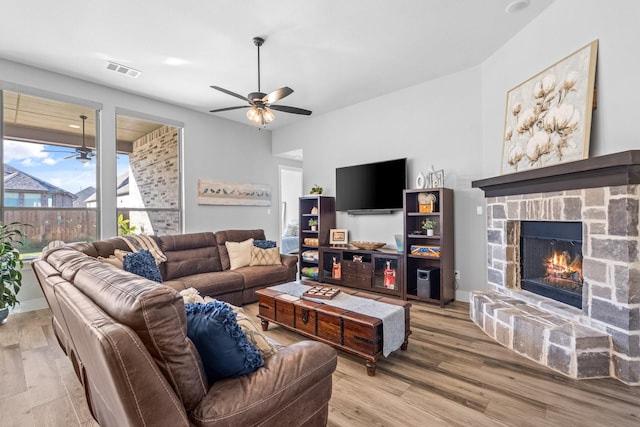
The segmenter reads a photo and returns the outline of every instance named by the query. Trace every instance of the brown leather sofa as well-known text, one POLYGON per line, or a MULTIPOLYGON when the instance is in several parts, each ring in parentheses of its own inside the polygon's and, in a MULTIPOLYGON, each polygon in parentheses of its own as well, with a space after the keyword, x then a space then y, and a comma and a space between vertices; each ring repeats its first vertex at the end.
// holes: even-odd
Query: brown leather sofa
MULTIPOLYGON (((52 311, 54 330, 61 346, 72 362, 77 375, 84 387, 87 401, 94 418, 103 426, 326 426, 332 383, 332 374, 336 367, 336 353, 331 347, 315 341, 303 341, 286 347, 280 346, 278 352, 265 360, 265 365, 249 375, 218 381, 208 387, 199 354, 186 334, 186 317, 183 300, 175 289, 146 279, 102 262, 73 246, 63 246, 48 252, 31 264, 52 311)), ((99 252, 114 242, 95 242, 82 248, 92 247, 99 252)))
MULTIPOLYGON (((297 270, 297 256, 280 255, 282 265, 258 266, 247 266, 230 271, 230 261, 225 242, 240 242, 252 238, 256 240, 265 240, 264 230, 258 229, 254 230, 226 230, 215 232, 203 232, 177 235, 151 236, 167 257, 167 261, 159 265, 164 284, 179 291, 192 287, 197 289, 202 296, 209 296, 238 306, 258 301, 255 290, 296 280, 297 270)), ((70 246, 93 257, 109 257, 117 249, 127 251, 131 250, 125 241, 120 238, 111 238, 104 241, 75 243, 70 246)))

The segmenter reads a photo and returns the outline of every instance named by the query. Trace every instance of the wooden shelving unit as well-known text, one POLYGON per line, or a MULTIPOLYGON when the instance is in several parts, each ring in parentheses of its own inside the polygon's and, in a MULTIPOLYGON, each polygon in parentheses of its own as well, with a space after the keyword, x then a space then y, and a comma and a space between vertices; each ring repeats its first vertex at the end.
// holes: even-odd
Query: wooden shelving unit
POLYGON ((304 196, 299 198, 299 225, 300 229, 299 238, 300 255, 299 260, 300 279, 319 281, 319 258, 314 261, 304 259, 303 254, 307 251, 318 251, 320 246, 328 245, 329 241, 329 230, 336 227, 335 198, 330 196, 304 196), (318 222, 316 230, 312 230, 308 224, 310 219, 316 219, 318 222), (309 244, 309 239, 317 239, 317 243, 309 244), (317 271, 315 275, 310 273, 310 271, 317 271))
POLYGON ((404 190, 404 218, 403 222, 404 234, 405 257, 404 270, 406 274, 405 282, 406 286, 405 293, 405 298, 440 304, 441 308, 447 303, 455 299, 454 254, 454 229, 453 190, 446 188, 430 188, 426 189, 404 190), (434 195, 435 199, 430 213, 427 208, 421 212, 418 201, 421 193, 434 195), (428 256, 412 253, 412 246, 420 246, 438 248, 439 256, 428 256), (422 222, 428 218, 435 220, 437 225, 433 236, 428 236, 421 228, 422 222), (420 270, 422 276, 419 280, 418 270, 420 270))

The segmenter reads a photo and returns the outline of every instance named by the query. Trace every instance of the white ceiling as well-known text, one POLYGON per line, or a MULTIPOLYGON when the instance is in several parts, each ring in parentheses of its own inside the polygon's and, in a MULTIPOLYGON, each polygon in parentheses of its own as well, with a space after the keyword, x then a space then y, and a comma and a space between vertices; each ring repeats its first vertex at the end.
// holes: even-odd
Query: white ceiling
MULTIPOLYGON (((262 91, 267 93, 283 86, 290 86, 296 92, 277 103, 309 109, 318 115, 480 64, 554 0, 531 0, 528 8, 513 14, 506 13, 505 8, 512 0, 201 0, 63 0, 21 0, 1 3, 0 8, 3 18, 0 27, 0 57, 206 112, 212 109, 241 105, 243 101, 208 88, 214 84, 243 95, 257 90, 257 59, 252 37, 261 36, 267 40, 261 49, 262 91), (135 79, 107 70, 108 60, 142 71, 142 75, 135 79)), ((267 127, 273 129, 309 118, 275 111, 276 120, 267 127)), ((216 114, 245 124, 246 109, 216 114)))

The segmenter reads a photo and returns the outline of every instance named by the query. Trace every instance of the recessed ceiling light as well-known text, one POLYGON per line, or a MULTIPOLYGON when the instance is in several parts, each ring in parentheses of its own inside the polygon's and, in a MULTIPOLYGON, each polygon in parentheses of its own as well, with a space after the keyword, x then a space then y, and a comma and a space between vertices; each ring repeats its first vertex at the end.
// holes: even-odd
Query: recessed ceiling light
POLYGON ((183 59, 172 57, 168 57, 163 61, 166 65, 177 66, 185 65, 190 63, 191 62, 183 59))
POLYGON ((80 127, 79 125, 71 124, 67 126, 71 127, 69 128, 79 129, 80 127))
POLYGON ((515 13, 519 12, 523 10, 529 6, 529 0, 516 0, 507 5, 506 9, 505 9, 507 13, 515 13))

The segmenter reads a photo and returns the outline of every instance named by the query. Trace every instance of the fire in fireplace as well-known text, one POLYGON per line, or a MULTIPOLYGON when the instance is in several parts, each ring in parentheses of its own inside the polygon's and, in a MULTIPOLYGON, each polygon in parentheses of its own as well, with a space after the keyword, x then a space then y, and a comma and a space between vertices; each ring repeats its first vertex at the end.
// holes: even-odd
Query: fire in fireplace
POLYGON ((529 291, 573 306, 582 309, 582 288, 583 284, 582 267, 582 222, 522 221, 521 226, 520 255, 521 267, 521 288, 529 291))

